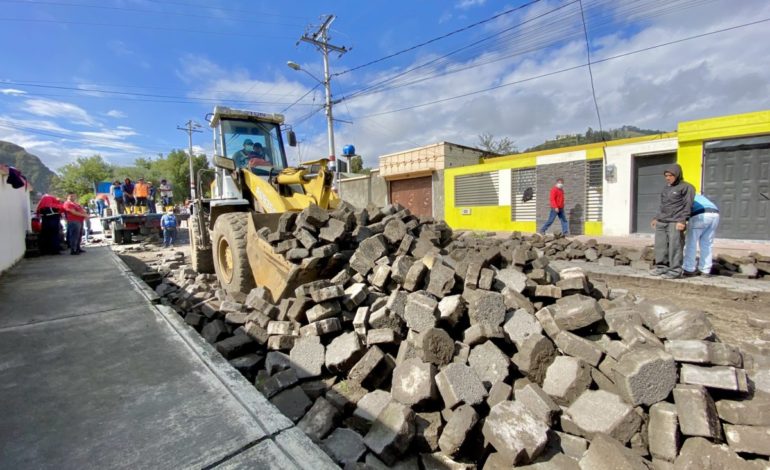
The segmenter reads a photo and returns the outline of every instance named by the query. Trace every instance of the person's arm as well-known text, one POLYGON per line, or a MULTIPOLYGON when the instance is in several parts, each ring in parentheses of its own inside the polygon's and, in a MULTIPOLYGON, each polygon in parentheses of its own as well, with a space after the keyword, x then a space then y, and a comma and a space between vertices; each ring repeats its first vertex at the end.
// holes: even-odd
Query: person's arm
POLYGON ((685 203, 685 205, 680 214, 677 214, 677 223, 676 228, 681 231, 685 230, 687 222, 690 217, 695 196, 695 191, 693 185, 687 184, 683 191, 683 196, 685 203))

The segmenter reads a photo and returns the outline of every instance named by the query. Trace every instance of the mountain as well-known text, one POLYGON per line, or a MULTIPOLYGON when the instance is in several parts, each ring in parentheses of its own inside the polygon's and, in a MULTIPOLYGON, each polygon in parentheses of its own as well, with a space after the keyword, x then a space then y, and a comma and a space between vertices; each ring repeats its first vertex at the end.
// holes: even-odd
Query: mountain
POLYGON ((0 141, 0 164, 5 164, 18 168, 31 184, 35 192, 47 193, 49 190, 52 178, 55 174, 35 155, 29 153, 22 147, 9 142, 0 141))
POLYGON ((647 135, 659 134, 665 132, 660 130, 642 129, 635 126, 626 125, 619 128, 600 132, 589 127, 584 134, 574 134, 558 136, 555 139, 547 140, 543 143, 529 148, 525 150, 526 152, 551 149, 577 145, 636 137, 647 135))

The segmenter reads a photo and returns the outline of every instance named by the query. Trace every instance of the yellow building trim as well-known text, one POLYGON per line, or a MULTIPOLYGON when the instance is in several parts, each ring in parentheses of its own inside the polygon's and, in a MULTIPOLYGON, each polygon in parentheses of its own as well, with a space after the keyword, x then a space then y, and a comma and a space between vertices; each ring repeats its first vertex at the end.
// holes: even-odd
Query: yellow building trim
POLYGON ((703 144, 700 140, 699 142, 692 142, 680 143, 677 152, 677 162, 682 168, 684 179, 695 187, 696 192, 700 192, 702 185, 703 161, 703 144))
POLYGON ((699 120, 680 122, 678 127, 679 135, 679 142, 712 140, 724 138, 741 137, 760 134, 770 134, 770 109, 756 112, 716 117, 699 120))
MULTIPOLYGON (((587 144, 536 151, 500 157, 487 158, 482 160, 482 164, 504 161, 515 161, 519 158, 543 156, 585 150, 597 150, 601 152, 602 147, 609 146, 616 146, 634 143, 665 139, 678 136, 676 132, 669 132, 667 133, 655 134, 616 140, 587 144)), ((589 159, 599 157, 591 157, 589 152, 589 159)))
MULTIPOLYGON (((495 171, 503 169, 510 169, 532 167, 536 167, 536 156, 528 156, 512 161, 500 161, 492 160, 486 163, 481 163, 476 165, 472 165, 445 169, 444 172, 447 179, 454 176, 495 171)), ((449 193, 446 193, 448 198, 449 193)))
POLYGON ((594 160, 603 159, 604 157, 604 151, 603 147, 598 147, 600 148, 595 148, 587 149, 586 152, 586 160, 594 160))
POLYGON ((586 221, 584 224, 584 234, 586 235, 601 236, 603 233, 603 226, 602 222, 590 221, 586 221))
POLYGON ((536 222, 532 221, 527 222, 517 221, 511 221, 511 206, 488 206, 464 208, 449 208, 445 213, 445 220, 454 230, 503 231, 535 232, 537 228, 536 222), (465 215, 461 214, 463 210, 469 210, 471 214, 465 215))

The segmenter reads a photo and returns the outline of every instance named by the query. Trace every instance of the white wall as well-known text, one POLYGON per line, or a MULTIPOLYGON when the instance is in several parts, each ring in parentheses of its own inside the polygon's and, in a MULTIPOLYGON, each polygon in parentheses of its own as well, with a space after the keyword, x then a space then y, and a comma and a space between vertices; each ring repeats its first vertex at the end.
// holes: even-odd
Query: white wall
POLYGON ((26 232, 30 222, 29 213, 30 206, 29 193, 25 188, 14 189, 10 184, 6 183, 7 175, 0 173, 0 216, 2 220, 0 224, 0 272, 4 271, 13 265, 23 257, 26 249, 26 232))
POLYGON ((629 235, 631 230, 633 191, 633 160, 634 156, 651 155, 676 151, 678 144, 676 138, 663 139, 617 146, 607 146, 606 151, 606 165, 616 165, 616 176, 613 181, 609 181, 605 178, 603 188, 603 235, 629 235))

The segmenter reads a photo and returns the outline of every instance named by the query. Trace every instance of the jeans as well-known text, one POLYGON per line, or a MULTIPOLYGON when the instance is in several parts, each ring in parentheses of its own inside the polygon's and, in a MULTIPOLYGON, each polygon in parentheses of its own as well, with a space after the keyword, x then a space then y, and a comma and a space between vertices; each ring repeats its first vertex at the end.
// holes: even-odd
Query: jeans
POLYGON ((163 243, 164 247, 172 246, 174 243, 176 236, 176 228, 164 228, 163 231, 163 236, 164 238, 163 243))
POLYGON ((655 263, 659 271, 668 272, 673 274, 682 275, 682 270, 684 239, 684 232, 676 229, 677 222, 662 222, 658 221, 655 228, 655 241, 654 245, 655 263))
POLYGON ((96 201, 97 210, 99 217, 103 217, 103 215, 105 207, 105 201, 99 198, 96 201))
POLYGON ((67 243, 71 253, 76 253, 80 251, 81 240, 82 234, 82 222, 76 221, 67 221, 67 230, 66 235, 67 243))
POLYGON ((566 235, 569 234, 568 222, 563 209, 557 209, 551 208, 548 220, 543 226, 540 231, 541 233, 545 233, 555 220, 558 215, 561 223, 562 234, 566 235))
POLYGON ((697 267, 700 272, 706 274, 710 274, 712 267, 712 249, 715 233, 720 220, 719 213, 703 213, 695 216, 691 217, 687 230, 684 256, 683 269, 689 272, 694 272, 696 269, 696 254, 699 247, 700 249, 700 261, 697 267))

